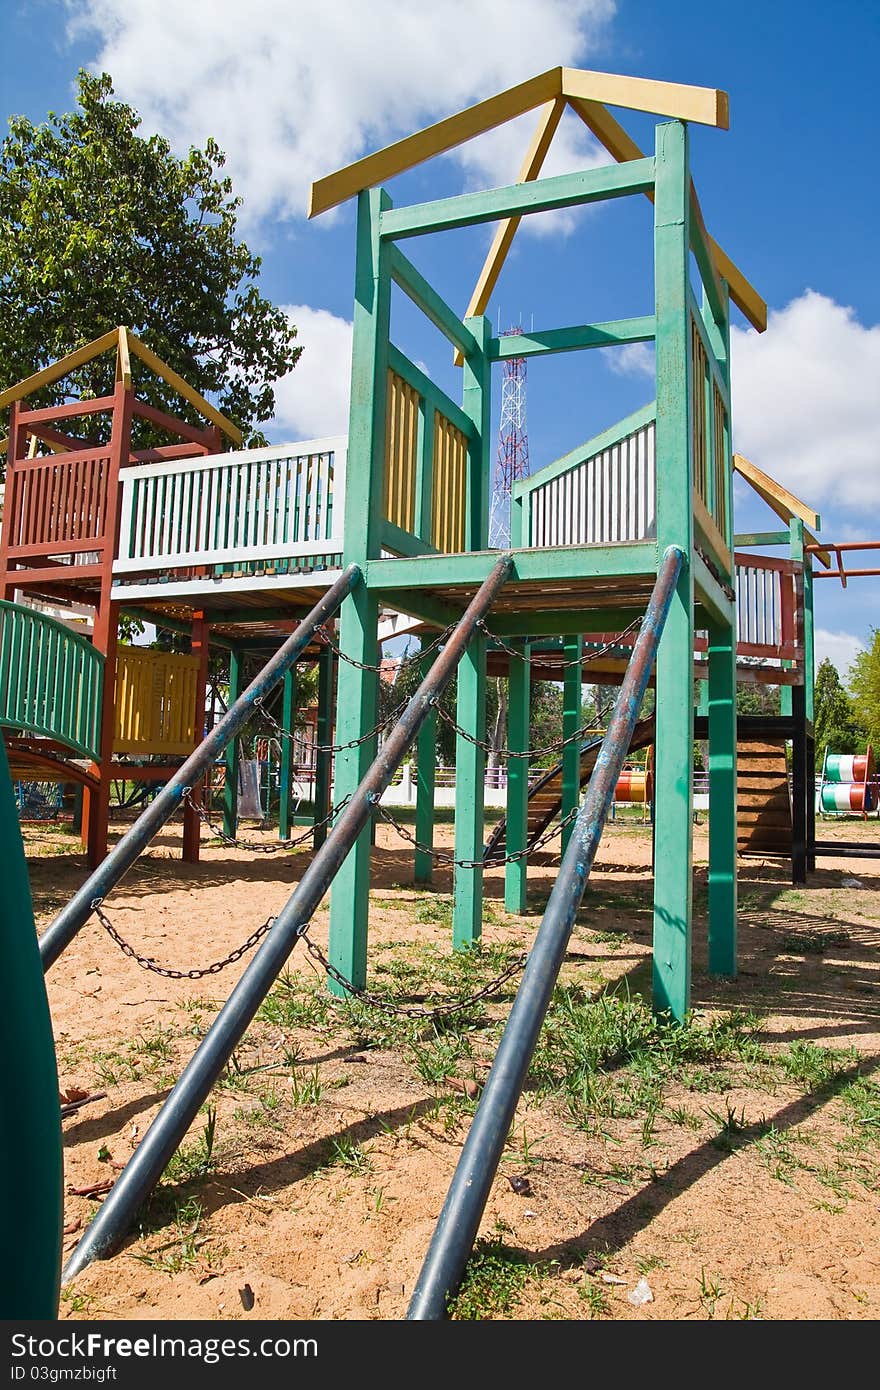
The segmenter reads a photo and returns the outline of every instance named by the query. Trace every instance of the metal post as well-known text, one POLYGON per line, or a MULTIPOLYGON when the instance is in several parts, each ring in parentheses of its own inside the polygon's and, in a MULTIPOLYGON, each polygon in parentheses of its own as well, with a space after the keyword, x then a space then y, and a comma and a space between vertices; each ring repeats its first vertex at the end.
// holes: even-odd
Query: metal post
POLYGON ((293 732, 296 692, 296 678, 294 668, 288 668, 283 677, 282 726, 288 737, 282 738, 279 786, 279 822, 278 833, 281 840, 290 838, 291 824, 291 797, 294 756, 293 732))
MULTIPOLYGON (((326 750, 333 742, 333 707, 335 667, 337 659, 332 649, 325 646, 318 656, 318 701, 315 737, 320 749, 326 750)), ((327 831, 326 822, 332 806, 333 754, 327 751, 318 751, 315 756, 313 787, 314 822, 313 847, 316 851, 324 842, 327 831)))
MULTIPOLYGON (((582 724, 581 708, 582 704, 582 674, 581 661, 583 650, 583 640, 581 636, 565 636, 563 640, 563 659, 566 664, 563 676, 563 696, 562 731, 564 740, 572 740, 582 724)), ((564 822, 577 806, 580 798, 580 774, 581 752, 579 739, 565 743, 562 752, 562 788, 561 817, 564 822)), ((562 831, 561 848, 564 855, 573 831, 573 823, 569 823, 562 831)))
POLYGON ((70 1279, 94 1259, 107 1257, 116 1250, 134 1215, 160 1177, 219 1075, 253 1018, 367 822, 433 706, 450 681, 480 619, 486 613, 511 570, 512 558, 508 554, 498 559, 431 669, 386 739, 378 755, 320 849, 315 854, 297 886, 183 1073, 73 1254, 63 1277, 70 1279))
POLYGON ((460 1282, 504 1147, 538 1036, 567 947, 632 734, 684 557, 679 547, 669 547, 664 554, 652 596, 567 850, 543 918, 472 1126, 467 1138, 407 1314, 413 1321, 444 1318, 447 1301, 460 1282))
POLYGON ((361 570, 352 564, 333 584, 279 650, 263 668, 202 744, 190 756, 66 906, 55 918, 41 938, 40 949, 44 970, 48 970, 91 915, 92 911, 121 879, 159 830, 180 806, 185 792, 196 784, 227 745, 251 718, 256 704, 280 681, 286 670, 294 664, 313 636, 315 628, 330 618, 361 578, 361 570))

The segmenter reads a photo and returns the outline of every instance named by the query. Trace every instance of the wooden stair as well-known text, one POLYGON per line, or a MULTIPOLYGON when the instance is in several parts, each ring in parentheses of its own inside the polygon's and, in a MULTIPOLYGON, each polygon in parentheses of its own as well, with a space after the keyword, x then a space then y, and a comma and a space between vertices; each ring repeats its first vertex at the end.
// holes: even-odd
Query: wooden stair
POLYGON ((792 853, 793 829, 785 746, 785 741, 761 741, 751 739, 738 741, 737 750, 737 849, 740 854, 790 858, 792 853))

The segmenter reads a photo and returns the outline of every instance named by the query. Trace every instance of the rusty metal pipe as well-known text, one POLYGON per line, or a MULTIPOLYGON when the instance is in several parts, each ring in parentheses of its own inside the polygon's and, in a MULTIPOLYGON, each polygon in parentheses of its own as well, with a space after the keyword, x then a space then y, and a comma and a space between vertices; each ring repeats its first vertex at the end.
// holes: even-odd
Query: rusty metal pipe
POLYGON ((596 764, 497 1052, 411 1300, 409 1320, 438 1320, 445 1317, 448 1301, 460 1283, 514 1116, 537 1040, 563 960, 638 715, 639 709, 684 559, 681 549, 671 546, 665 551, 654 588, 596 764))

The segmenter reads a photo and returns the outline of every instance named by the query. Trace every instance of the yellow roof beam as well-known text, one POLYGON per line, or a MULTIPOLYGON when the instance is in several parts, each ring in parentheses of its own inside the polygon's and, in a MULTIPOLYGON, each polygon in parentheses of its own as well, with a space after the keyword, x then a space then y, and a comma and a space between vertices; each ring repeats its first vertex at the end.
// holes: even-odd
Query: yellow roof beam
POLYGON ((562 68, 562 93, 565 97, 597 102, 708 125, 724 129, 729 129, 729 95, 721 90, 648 79, 569 68, 562 68))
MULTIPOLYGON (((517 216, 504 219, 498 224, 494 238, 479 276, 466 312, 466 317, 481 315, 485 312, 521 219, 517 216)), ((559 97, 547 104, 543 111, 516 181, 522 183, 536 179, 542 167, 551 143, 566 107, 564 98, 559 97)), ((456 364, 461 365, 462 357, 458 350, 455 355, 456 364)))
MULTIPOLYGON (((788 524, 795 517, 803 521, 805 528, 804 534, 808 544, 818 546, 822 544, 812 532, 821 526, 821 517, 795 495, 740 454, 733 453, 733 467, 750 485, 782 521, 788 524)), ((816 552, 823 565, 830 568, 831 558, 829 550, 822 549, 816 552)))
MULTIPOLYGON (((644 153, 606 108, 599 103, 572 97, 569 103, 591 131, 617 161, 621 162, 645 158, 644 153)), ((766 302, 714 239, 707 232, 707 239, 717 272, 728 284, 731 299, 759 333, 765 331, 767 324, 767 309, 766 302)), ((648 197, 653 201, 652 195, 648 193, 648 197)))
POLYGON ((62 358, 53 364, 33 374, 24 380, 0 393, 0 409, 30 395, 48 385, 53 384, 71 372, 117 344, 118 340, 118 330, 114 329, 62 358))
POLYGON ((53 384, 79 367, 112 348, 116 349, 116 381, 122 381, 126 389, 131 388, 131 366, 130 355, 132 351, 157 375, 169 385, 204 417, 220 428, 223 433, 237 445, 241 445, 243 438, 240 430, 176 372, 139 340, 132 331, 123 326, 119 326, 4 391, 0 395, 0 409, 25 398, 46 386, 53 384))
POLYGON ((236 444, 241 445, 243 441, 242 433, 233 423, 213 406, 182 377, 154 353, 133 332, 127 330, 127 339, 130 350, 156 374, 160 377, 191 405, 214 424, 236 444))
POLYGON ((729 125, 728 95, 720 90, 577 69, 556 67, 440 121, 313 183, 308 217, 314 217, 368 187, 372 187, 406 171, 546 102, 569 97, 602 102, 725 128, 729 125))
POLYGON ((313 217, 341 203, 366 188, 375 186, 506 122, 561 95, 562 68, 556 67, 440 121, 313 183, 311 190, 309 217, 313 217))

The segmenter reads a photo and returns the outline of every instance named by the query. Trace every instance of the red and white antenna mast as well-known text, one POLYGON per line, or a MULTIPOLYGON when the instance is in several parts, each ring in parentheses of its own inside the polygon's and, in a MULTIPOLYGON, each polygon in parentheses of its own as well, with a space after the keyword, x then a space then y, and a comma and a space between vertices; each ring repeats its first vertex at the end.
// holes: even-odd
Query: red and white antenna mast
MULTIPOLYGON (((529 475, 529 453, 526 420, 526 360, 523 356, 505 359, 503 370, 498 450, 494 469, 488 541, 490 547, 504 549, 510 545, 510 522, 512 489, 514 482, 529 475)), ((521 335, 524 329, 520 326, 510 328, 505 336, 521 335)))

